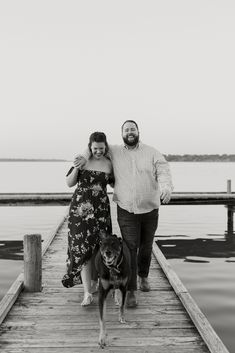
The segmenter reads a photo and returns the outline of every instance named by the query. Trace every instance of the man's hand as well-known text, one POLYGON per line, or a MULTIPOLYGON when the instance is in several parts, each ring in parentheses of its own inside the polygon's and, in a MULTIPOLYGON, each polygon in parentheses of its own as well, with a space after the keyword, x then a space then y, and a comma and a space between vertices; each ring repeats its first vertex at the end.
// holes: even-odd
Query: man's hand
POLYGON ((87 161, 82 155, 79 155, 75 156, 74 162, 72 163, 74 163, 74 167, 78 169, 83 169, 87 161))
POLYGON ((162 191, 160 197, 163 204, 165 204, 169 203, 169 202, 171 198, 171 192, 169 190, 165 189, 163 190, 162 191))

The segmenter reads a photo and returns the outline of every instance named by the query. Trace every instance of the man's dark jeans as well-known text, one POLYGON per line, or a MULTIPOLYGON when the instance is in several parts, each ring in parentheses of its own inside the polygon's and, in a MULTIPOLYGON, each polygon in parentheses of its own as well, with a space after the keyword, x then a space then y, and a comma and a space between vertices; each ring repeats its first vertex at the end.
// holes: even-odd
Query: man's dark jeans
POLYGON ((128 290, 137 290, 137 272, 140 277, 146 277, 148 276, 151 259, 152 247, 155 232, 157 228, 158 222, 158 209, 154 209, 153 211, 147 213, 141 214, 137 214, 131 213, 117 206, 117 218, 118 222, 121 232, 122 236, 128 247, 130 251, 131 255, 131 278, 128 285, 128 290))

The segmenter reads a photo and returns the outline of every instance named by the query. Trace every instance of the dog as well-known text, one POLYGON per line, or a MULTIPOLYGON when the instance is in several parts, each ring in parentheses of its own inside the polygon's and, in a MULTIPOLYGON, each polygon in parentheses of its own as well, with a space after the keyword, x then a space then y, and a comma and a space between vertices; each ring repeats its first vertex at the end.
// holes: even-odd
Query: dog
POLYGON ((113 233, 112 235, 102 235, 99 249, 95 259, 95 265, 99 278, 98 296, 99 306, 99 321, 100 325, 99 344, 102 349, 106 346, 106 326, 105 322, 106 306, 106 299, 110 290, 119 290, 121 294, 121 299, 119 303, 119 320, 121 323, 125 323, 125 317, 124 312, 127 289, 127 285, 130 277, 131 266, 129 249, 123 240, 113 233))

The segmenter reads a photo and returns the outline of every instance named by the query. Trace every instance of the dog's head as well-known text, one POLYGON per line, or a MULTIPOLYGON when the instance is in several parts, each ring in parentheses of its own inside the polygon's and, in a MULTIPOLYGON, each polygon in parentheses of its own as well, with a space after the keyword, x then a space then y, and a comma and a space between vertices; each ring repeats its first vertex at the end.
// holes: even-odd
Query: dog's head
POLYGON ((101 237, 100 250, 103 259, 106 265, 110 266, 115 265, 121 253, 122 249, 122 239, 118 237, 114 234, 110 235, 106 235, 101 237))

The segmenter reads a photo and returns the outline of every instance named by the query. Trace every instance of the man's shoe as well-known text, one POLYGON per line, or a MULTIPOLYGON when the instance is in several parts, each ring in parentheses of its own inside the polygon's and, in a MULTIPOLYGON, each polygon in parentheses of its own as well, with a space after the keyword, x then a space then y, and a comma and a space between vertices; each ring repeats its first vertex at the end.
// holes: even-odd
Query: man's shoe
POLYGON ((148 292, 150 291, 150 287, 147 277, 140 277, 139 280, 139 289, 144 292, 148 292))
POLYGON ((138 305, 135 293, 135 291, 131 290, 132 291, 128 291, 127 294, 127 307, 130 308, 134 308, 138 305))

